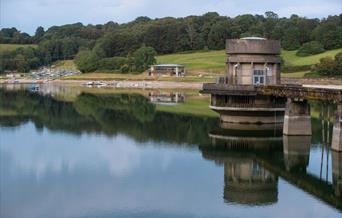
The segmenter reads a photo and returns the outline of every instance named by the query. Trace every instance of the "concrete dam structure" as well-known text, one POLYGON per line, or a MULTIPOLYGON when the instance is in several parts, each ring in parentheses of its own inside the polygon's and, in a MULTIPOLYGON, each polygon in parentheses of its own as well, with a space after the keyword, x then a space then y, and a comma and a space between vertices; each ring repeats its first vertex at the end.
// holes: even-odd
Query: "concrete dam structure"
POLYGON ((227 71, 225 76, 218 79, 216 83, 209 83, 203 84, 202 93, 211 95, 211 99, 210 108, 220 114, 221 128, 230 128, 239 124, 247 124, 251 125, 267 124, 271 127, 281 125, 284 135, 293 136, 308 136, 312 135, 310 108, 308 101, 312 100, 337 105, 336 117, 333 130, 332 143, 332 150, 342 152, 342 89, 297 85, 280 84, 280 42, 275 40, 268 40, 263 38, 249 37, 247 38, 227 40, 227 71))
MULTIPOLYGON (((275 85, 280 83, 280 42, 276 40, 267 40, 263 38, 253 37, 238 39, 229 39, 226 44, 227 46, 226 52, 228 56, 226 66, 227 69, 226 76, 219 79, 218 83, 222 84, 226 84, 230 86, 241 86, 241 87, 253 85, 257 86, 266 85, 275 85)), ((239 92, 235 92, 228 95, 212 94, 211 108, 221 114, 220 118, 223 123, 282 123, 285 109, 286 98, 260 95, 253 93, 239 92)))

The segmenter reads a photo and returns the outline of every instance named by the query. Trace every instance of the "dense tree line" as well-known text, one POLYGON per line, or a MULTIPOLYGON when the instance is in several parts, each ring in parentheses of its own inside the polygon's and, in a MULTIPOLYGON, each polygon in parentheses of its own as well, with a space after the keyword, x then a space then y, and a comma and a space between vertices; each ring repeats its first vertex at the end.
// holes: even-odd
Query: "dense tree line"
POLYGON ((151 47, 142 46, 142 47, 138 49, 131 54, 128 54, 127 57, 116 56, 112 57, 108 57, 99 55, 93 50, 82 50, 77 54, 75 58, 75 62, 79 70, 84 73, 96 71, 96 70, 118 72, 122 73, 135 72, 142 72, 148 69, 150 65, 156 64, 155 54, 156 56, 156 51, 151 47))
MULTIPOLYGON (((151 19, 147 17, 138 17, 132 22, 121 24, 110 22, 103 25, 85 25, 78 23, 60 26, 54 26, 45 31, 42 27, 38 27, 33 37, 20 32, 14 28, 5 28, 0 31, 0 43, 17 43, 24 44, 33 43, 38 44, 36 53, 43 54, 44 58, 40 60, 40 65, 63 59, 72 59, 81 50, 88 50, 95 53, 99 59, 118 57, 127 57, 142 46, 153 47, 158 54, 165 54, 191 50, 214 49, 225 49, 225 39, 255 36, 281 40, 282 47, 287 50, 298 50, 302 45, 306 45, 302 54, 307 55, 308 44, 315 48, 314 52, 342 47, 342 14, 321 19, 312 19, 293 15, 288 18, 282 18, 272 12, 267 12, 263 15, 257 15, 245 14, 232 18, 220 15, 214 12, 210 12, 200 16, 190 16, 183 18, 175 18, 169 17, 158 19, 151 19)), ((15 51, 10 58, 14 59, 18 55, 15 51)), ((108 64, 108 60, 103 62, 108 64)), ((1 69, 11 69, 6 67, 1 69)))

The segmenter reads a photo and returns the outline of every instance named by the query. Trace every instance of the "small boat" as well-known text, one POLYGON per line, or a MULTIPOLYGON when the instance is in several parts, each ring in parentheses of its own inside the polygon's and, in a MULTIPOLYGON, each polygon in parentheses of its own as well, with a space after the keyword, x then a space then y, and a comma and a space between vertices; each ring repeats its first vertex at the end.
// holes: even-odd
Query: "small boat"
POLYGON ((90 81, 83 84, 83 85, 87 87, 95 87, 99 88, 107 86, 107 84, 101 81, 90 81))
POLYGON ((32 86, 28 88, 28 91, 33 92, 37 92, 41 89, 40 88, 37 84, 36 86, 32 86))

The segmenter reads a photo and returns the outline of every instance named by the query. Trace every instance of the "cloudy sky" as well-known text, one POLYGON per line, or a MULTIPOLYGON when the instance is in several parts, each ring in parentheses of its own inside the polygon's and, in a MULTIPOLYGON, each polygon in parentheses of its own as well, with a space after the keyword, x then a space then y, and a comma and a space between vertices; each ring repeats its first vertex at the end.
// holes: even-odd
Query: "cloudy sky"
POLYGON ((81 22, 84 24, 102 24, 112 20, 116 22, 123 23, 133 20, 139 16, 148 16, 152 18, 169 16, 180 17, 191 15, 200 15, 210 11, 215 11, 222 15, 233 17, 240 14, 250 13, 253 14, 262 14, 266 11, 273 11, 282 16, 289 16, 293 14, 309 17, 316 17, 321 18, 330 15, 334 15, 342 13, 342 0, 282 0, 278 1, 274 0, 170 0, 165 1, 161 0, 0 0, 0 27, 15 27, 22 31, 32 34, 38 25, 47 28, 53 25, 60 25, 70 23, 81 22))

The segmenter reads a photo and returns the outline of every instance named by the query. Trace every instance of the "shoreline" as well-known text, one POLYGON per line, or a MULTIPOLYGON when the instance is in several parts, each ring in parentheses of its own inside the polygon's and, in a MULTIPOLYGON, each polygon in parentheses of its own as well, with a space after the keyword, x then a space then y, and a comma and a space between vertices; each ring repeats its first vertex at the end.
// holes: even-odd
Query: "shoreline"
MULTIPOLYGON (((11 82, 11 83, 4 79, 0 79, 0 84, 8 84, 12 85, 19 84, 58 84, 75 85, 84 86, 85 83, 92 81, 102 81, 106 85, 102 87, 115 88, 122 88, 161 89, 196 89, 200 90, 205 82, 193 82, 171 81, 143 80, 105 80, 107 81, 99 80, 67 80, 59 79, 48 81, 41 81, 26 79, 17 79, 15 83, 11 82)), ((281 84, 287 84, 306 85, 330 86, 338 88, 342 88, 342 80, 338 79, 330 78, 281 78, 281 84)))

